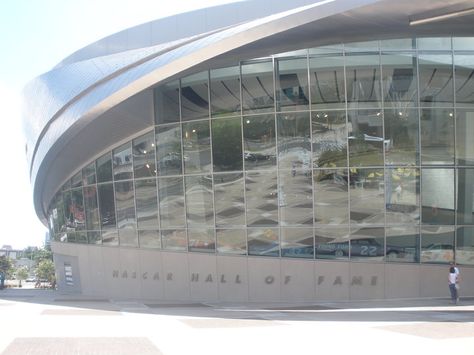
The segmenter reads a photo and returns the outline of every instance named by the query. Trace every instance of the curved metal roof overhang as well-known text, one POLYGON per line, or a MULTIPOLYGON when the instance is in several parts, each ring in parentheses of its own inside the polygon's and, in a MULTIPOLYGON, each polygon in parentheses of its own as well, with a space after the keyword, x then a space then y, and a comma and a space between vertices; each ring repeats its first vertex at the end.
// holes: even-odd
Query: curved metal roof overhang
POLYGON ((441 26, 439 22, 428 23, 420 26, 410 26, 409 21, 418 17, 423 18, 424 14, 467 8, 470 4, 460 1, 441 1, 419 0, 415 2, 406 0, 394 2, 375 0, 328 0, 214 33, 131 67, 97 86, 75 102, 68 102, 61 114, 48 124, 48 129, 36 146, 35 155, 31 163, 31 174, 34 191, 35 208, 40 219, 45 223, 47 205, 57 189, 77 168, 78 162, 87 163, 91 158, 91 152, 97 153, 119 141, 153 126, 153 119, 130 123, 126 114, 113 119, 106 112, 156 84, 192 72, 211 67, 236 64, 237 61, 289 50, 338 42, 362 41, 374 39, 374 32, 377 39, 395 38, 415 36, 459 36, 474 35, 472 27, 473 15, 446 19, 441 26), (115 134, 99 139, 95 142, 88 140, 87 149, 80 149, 87 132, 108 132, 108 124, 114 124, 115 134), (55 142, 49 146, 42 142, 55 142))

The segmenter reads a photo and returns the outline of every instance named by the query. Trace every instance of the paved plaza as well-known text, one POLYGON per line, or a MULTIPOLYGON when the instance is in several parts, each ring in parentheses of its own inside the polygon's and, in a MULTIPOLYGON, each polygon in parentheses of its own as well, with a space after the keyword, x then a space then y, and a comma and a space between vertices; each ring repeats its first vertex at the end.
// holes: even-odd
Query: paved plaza
POLYGON ((323 349, 335 354, 414 354, 418 352, 428 354, 474 354, 474 298, 462 300, 459 305, 451 305, 448 299, 430 299, 334 302, 301 305, 279 304, 176 304, 124 299, 111 300, 61 293, 57 291, 30 289, 5 289, 0 292, 0 310, 1 318, 0 354, 6 355, 49 354, 157 354, 173 355, 178 354, 230 354, 319 354, 323 349))

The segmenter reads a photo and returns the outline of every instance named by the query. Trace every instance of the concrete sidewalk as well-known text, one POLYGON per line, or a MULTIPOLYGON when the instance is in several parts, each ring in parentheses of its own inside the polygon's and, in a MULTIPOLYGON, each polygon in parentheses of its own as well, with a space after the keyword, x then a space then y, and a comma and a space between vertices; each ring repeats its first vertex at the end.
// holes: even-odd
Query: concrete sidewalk
POLYGON ((474 354, 474 299, 463 299, 458 306, 452 305, 448 299, 425 299, 329 302, 300 305, 282 304, 241 304, 163 303, 125 299, 110 300, 80 295, 63 294, 53 290, 21 289, 8 289, 0 291, 0 311, 2 323, 0 341, 0 352, 5 355, 46 354, 151 354, 315 354, 325 350, 335 354, 393 354, 423 352, 434 354, 474 354))

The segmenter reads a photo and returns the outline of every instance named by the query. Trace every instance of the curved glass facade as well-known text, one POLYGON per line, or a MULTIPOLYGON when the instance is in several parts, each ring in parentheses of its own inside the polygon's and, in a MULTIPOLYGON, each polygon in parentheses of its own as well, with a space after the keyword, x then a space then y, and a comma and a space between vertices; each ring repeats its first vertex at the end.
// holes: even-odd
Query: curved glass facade
POLYGON ((116 147, 84 167, 59 189, 48 210, 51 233, 57 241, 192 252, 259 256, 415 263, 446 263, 454 259, 461 264, 474 264, 474 140, 470 132, 474 132, 474 47, 470 38, 428 38, 365 42, 306 49, 238 63, 234 66, 200 72, 154 88, 155 126, 153 130, 116 147))

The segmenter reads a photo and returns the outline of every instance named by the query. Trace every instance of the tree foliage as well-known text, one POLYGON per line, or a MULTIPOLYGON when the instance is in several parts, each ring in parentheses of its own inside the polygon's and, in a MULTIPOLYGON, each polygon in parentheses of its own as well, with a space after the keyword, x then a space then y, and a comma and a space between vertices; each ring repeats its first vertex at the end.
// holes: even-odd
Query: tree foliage
POLYGON ((2 255, 1 257, 0 255, 0 273, 1 271, 4 275, 6 279, 10 279, 13 272, 13 266, 12 261, 8 258, 6 256, 2 255))
POLYGON ((47 280, 48 282, 52 282, 55 278, 55 273, 54 264, 52 260, 45 259, 40 261, 39 262, 36 269, 36 275, 38 279, 47 280))

